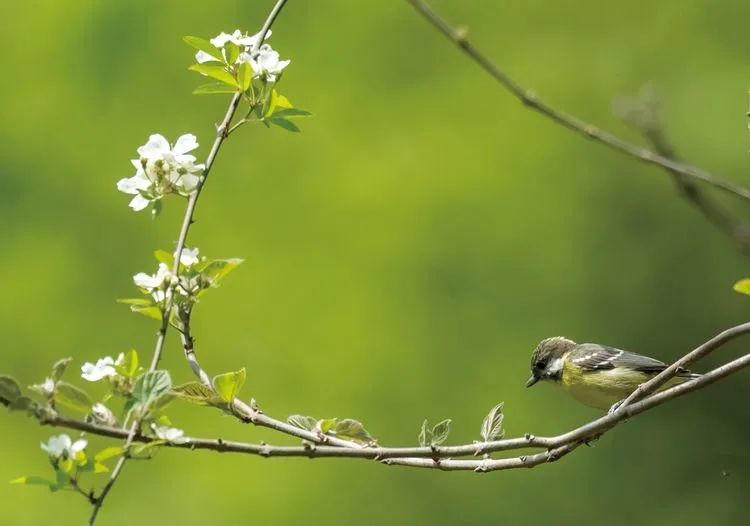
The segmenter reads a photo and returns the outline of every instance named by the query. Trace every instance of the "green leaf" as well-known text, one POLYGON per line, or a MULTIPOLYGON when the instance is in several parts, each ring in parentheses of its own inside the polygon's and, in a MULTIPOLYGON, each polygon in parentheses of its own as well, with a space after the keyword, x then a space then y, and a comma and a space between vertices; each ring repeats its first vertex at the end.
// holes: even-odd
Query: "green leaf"
POLYGON ((339 421, 334 425, 333 432, 337 437, 347 440, 366 445, 374 444, 376 441, 369 433, 359 421, 347 418, 339 421))
POLYGON ((213 378, 213 385, 216 392, 222 401, 230 403, 235 399, 246 379, 246 372, 245 368, 238 371, 221 374, 213 378))
POLYGON ((736 282, 733 287, 735 291, 746 295, 750 295, 750 278, 746 278, 736 282))
POLYGON ((296 108, 288 108, 275 111, 273 115, 275 118, 280 117, 287 119, 299 117, 308 117, 312 116, 312 113, 308 111, 296 108))
POLYGON ((109 472, 109 470, 107 466, 101 463, 97 462, 95 464, 94 462, 93 470, 95 474, 105 473, 109 472))
POLYGON ((209 83, 199 86, 194 89, 192 93, 198 95, 221 94, 232 94, 237 92, 237 89, 229 86, 223 83, 209 83))
POLYGON ((248 90, 250 86, 253 76, 253 72, 252 68, 249 63, 243 62, 238 69, 237 78, 239 85, 243 92, 248 90))
POLYGON ((168 252, 161 249, 157 249, 154 253, 155 258, 161 263, 165 264, 170 268, 172 268, 174 261, 174 256, 168 252))
POLYGON ((238 88, 237 82, 232 74, 227 71, 223 65, 196 64, 189 67, 188 69, 192 70, 220 81, 231 86, 238 88))
POLYGON ((121 364, 115 366, 118 373, 129 378, 134 378, 139 368, 139 360, 137 352, 135 349, 131 349, 131 350, 124 354, 124 358, 121 364))
POLYGON ((54 363, 52 370, 52 378, 55 382, 59 381, 62 377, 67 368, 67 367, 72 360, 72 358, 63 358, 54 363))
POLYGON ((183 36, 183 41, 189 45, 208 54, 220 62, 223 62, 224 59, 222 55, 221 50, 216 47, 207 40, 199 37, 191 36, 183 36))
POLYGON ((49 487, 51 490, 56 484, 56 483, 42 477, 36 476, 23 476, 17 478, 10 481, 10 484, 36 485, 41 485, 49 487))
POLYGON ((309 416, 297 415, 292 415, 287 418, 287 421, 289 424, 304 430, 313 431, 316 429, 317 421, 314 417, 309 416))
POLYGON ((504 403, 501 402, 493 407, 483 421, 481 429, 481 436, 485 442, 502 438, 503 434, 502 425, 504 416, 502 411, 504 403))
POLYGON ((31 398, 22 395, 17 398, 7 406, 10 411, 23 411, 27 412, 31 414, 37 409, 38 405, 31 398))
POLYGON ((96 462, 103 462, 111 458, 121 456, 124 452, 123 446, 113 446, 103 449, 95 454, 94 458, 96 462))
POLYGON ((211 388, 198 381, 193 381, 174 387, 172 393, 177 397, 187 402, 199 405, 214 405, 222 400, 220 399, 211 388))
POLYGON ((227 57, 226 62, 231 65, 235 64, 239 56, 240 52, 240 47, 232 42, 227 42, 224 47, 225 52, 227 57))
POLYGON ((165 370, 156 370, 147 372, 139 376, 134 383, 132 394, 133 399, 144 408, 148 408, 158 399, 170 391, 172 385, 169 373, 165 370))
POLYGON ((338 422, 338 418, 333 418, 329 419, 322 419, 317 422, 316 427, 319 431, 325 434, 328 433, 334 429, 338 422))
POLYGON ((224 277, 240 265, 244 260, 237 258, 230 258, 232 259, 215 260, 211 260, 201 271, 204 276, 210 280, 213 285, 215 285, 224 277))
POLYGON ((158 451, 158 447, 166 443, 166 440, 155 440, 147 443, 139 443, 131 445, 129 452, 129 457, 133 459, 150 459, 158 451))
POLYGON ((433 427, 432 432, 432 437, 430 443, 431 446, 438 446, 445 442, 450 432, 450 428, 451 420, 447 419, 440 422, 433 427))
POLYGON ((145 298, 125 298, 121 299, 117 299, 116 302, 122 304, 145 307, 143 306, 150 306, 154 305, 153 300, 145 298))
POLYGON ((162 321, 162 313, 161 309, 157 306, 153 305, 149 306, 141 306, 131 305, 131 311, 142 315, 155 320, 162 321))
POLYGON ((277 126, 288 131, 295 132, 300 132, 299 127, 291 121, 284 118, 274 116, 263 121, 276 126, 277 126))
POLYGON ((54 395, 54 400, 56 403, 73 410, 86 414, 90 412, 92 405, 92 401, 87 393, 81 389, 71 384, 64 382, 58 382, 54 395))
POLYGON ((428 445, 431 441, 432 435, 431 429, 428 428, 428 421, 424 419, 418 438, 419 444, 423 447, 428 445))
POLYGON ((6 375, 0 375, 0 397, 10 403, 14 402, 21 394, 21 388, 15 379, 6 375))

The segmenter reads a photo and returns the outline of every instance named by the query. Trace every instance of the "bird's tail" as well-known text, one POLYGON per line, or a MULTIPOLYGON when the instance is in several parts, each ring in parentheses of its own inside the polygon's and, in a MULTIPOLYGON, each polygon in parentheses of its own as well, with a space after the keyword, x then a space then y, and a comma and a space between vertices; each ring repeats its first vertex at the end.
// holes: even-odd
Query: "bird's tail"
POLYGON ((676 376, 680 378, 682 378, 686 380, 694 380, 699 378, 703 375, 702 374, 696 373, 691 372, 687 370, 679 370, 676 376))

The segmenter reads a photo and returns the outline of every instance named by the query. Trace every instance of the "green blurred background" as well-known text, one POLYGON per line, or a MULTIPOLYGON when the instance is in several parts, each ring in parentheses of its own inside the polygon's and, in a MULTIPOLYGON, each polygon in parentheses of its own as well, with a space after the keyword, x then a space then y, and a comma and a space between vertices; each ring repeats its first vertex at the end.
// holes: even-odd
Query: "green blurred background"
MULTIPOLYGON (((315 112, 300 135, 248 126, 226 143, 201 201, 190 241, 210 257, 244 257, 248 261, 200 304, 194 326, 204 366, 215 373, 247 366, 245 393, 275 417, 293 413, 360 418, 384 445, 413 445, 422 419, 453 418, 452 442, 473 441, 489 407, 505 400, 507 434, 556 434, 599 415, 546 386, 524 390, 530 351, 543 338, 559 334, 674 359, 720 330, 748 319, 750 300, 731 291, 733 281, 750 274, 749 260, 680 198, 666 174, 575 136, 523 108, 402 2, 291 1, 275 25, 271 44, 292 61, 280 86, 296 105, 315 112)), ((114 183, 133 174, 129 161, 151 133, 197 133, 203 157, 227 102, 223 97, 195 97, 189 92, 203 80, 186 70, 193 56, 180 37, 259 27, 272 2, 225 0, 202 2, 4 0, 0 6, 3 80, 0 84, 0 243, 2 370, 28 383, 39 382, 55 359, 74 355, 76 365, 132 347, 150 355, 156 327, 113 301, 133 294, 132 274, 155 269, 152 250, 173 247, 184 203, 170 198, 159 220, 130 211, 114 183)), ((274 459, 165 450, 152 462, 130 462, 102 512, 102 524, 571 524, 652 525, 745 524, 750 511, 747 401, 750 379, 746 373, 648 413, 553 466, 483 475, 389 468, 365 461, 274 459)), ((746 121, 750 3, 707 0, 551 3, 543 0, 440 2, 433 4, 454 22, 466 24, 477 45, 550 102, 631 139, 640 139, 609 112, 613 96, 634 93, 648 80, 664 94, 668 130, 679 151, 692 162, 749 186, 746 121)), ((74 495, 0 484, 0 524, 83 524, 89 505, 74 495)), ((49 469, 38 444, 54 432, 13 413, 0 418, 0 481, 49 469)), ((175 406, 172 419, 190 435, 295 443, 207 410, 175 406)), ((173 333, 164 360, 178 382, 191 379, 173 333)), ((747 348, 745 340, 696 367, 699 371, 747 348)), ((719 197, 727 206, 750 217, 750 205, 719 197)))

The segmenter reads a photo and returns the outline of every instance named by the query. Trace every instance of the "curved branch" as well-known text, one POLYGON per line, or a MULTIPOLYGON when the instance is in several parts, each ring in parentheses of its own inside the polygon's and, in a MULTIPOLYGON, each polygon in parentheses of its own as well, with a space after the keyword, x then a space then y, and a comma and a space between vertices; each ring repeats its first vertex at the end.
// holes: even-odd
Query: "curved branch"
POLYGON ((438 30, 455 44, 508 91, 525 105, 550 119, 554 122, 579 134, 646 163, 656 165, 672 173, 698 180, 744 199, 750 200, 750 190, 732 182, 721 178, 703 169, 676 161, 676 160, 627 142, 614 135, 580 119, 555 108, 540 99, 534 92, 523 87, 519 84, 469 42, 466 35, 466 31, 453 27, 422 0, 407 0, 413 7, 438 30))
MULTIPOLYGON (((625 420, 681 396, 698 390, 750 366, 750 354, 744 355, 706 373, 697 379, 654 393, 677 368, 703 357, 741 335, 750 333, 750 323, 745 323, 722 332, 687 354, 663 372, 639 388, 640 395, 627 400, 614 412, 565 433, 550 437, 538 437, 528 434, 522 437, 444 447, 364 447, 344 441, 343 446, 331 441, 327 444, 309 444, 301 446, 280 446, 203 438, 191 438, 188 443, 163 445, 174 448, 248 454, 267 457, 330 458, 355 458, 375 460, 390 465, 447 470, 469 470, 480 472, 532 467, 554 461, 571 452, 580 445, 600 436, 625 420), (489 457, 491 453, 525 449, 546 449, 539 453, 496 459, 489 457), (468 456, 481 457, 481 459, 455 459, 468 456)), ((58 415, 40 415, 38 417, 41 424, 72 429, 101 436, 121 439, 128 437, 128 430, 71 419, 58 415)), ((303 439, 309 436, 319 443, 326 442, 330 437, 295 428, 286 424, 280 429, 267 424, 278 421, 266 416, 268 420, 260 424, 303 439), (294 432, 288 432, 287 426, 293 428, 294 432)), ((137 442, 149 442, 156 439, 147 435, 137 434, 132 439, 137 442)), ((0 399, 0 404, 9 405, 9 401, 0 399)))

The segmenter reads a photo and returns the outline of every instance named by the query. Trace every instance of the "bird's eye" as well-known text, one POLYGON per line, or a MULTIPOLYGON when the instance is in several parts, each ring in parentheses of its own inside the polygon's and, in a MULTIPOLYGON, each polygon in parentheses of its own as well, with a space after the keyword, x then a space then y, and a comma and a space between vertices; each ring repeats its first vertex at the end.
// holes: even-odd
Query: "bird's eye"
POLYGON ((541 370, 545 369, 545 368, 547 364, 547 360, 545 359, 537 362, 536 367, 537 369, 541 370))

